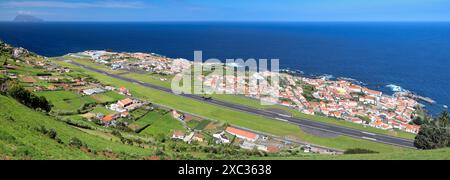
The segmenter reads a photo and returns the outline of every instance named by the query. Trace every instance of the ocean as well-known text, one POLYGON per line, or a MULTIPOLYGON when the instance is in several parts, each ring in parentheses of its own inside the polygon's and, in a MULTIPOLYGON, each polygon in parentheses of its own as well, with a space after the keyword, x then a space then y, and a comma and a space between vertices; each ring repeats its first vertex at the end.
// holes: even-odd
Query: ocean
POLYGON ((267 22, 174 22, 140 23, 12 23, 2 22, 0 26, 0 39, 15 46, 20 46, 42 55, 49 56, 58 56, 73 52, 78 52, 86 50, 100 50, 109 49, 120 52, 151 52, 174 58, 193 59, 193 51, 202 49, 204 58, 216 58, 223 60, 230 58, 280 59, 280 68, 288 68, 292 70, 299 70, 308 75, 328 75, 336 78, 341 77, 350 78, 362 82, 369 88, 380 90, 388 94, 392 94, 394 90, 408 90, 437 101, 435 105, 425 104, 432 115, 442 111, 444 105, 450 105, 450 23, 438 22, 373 22, 369 23, 359 22, 346 23, 328 22, 295 23, 267 22))

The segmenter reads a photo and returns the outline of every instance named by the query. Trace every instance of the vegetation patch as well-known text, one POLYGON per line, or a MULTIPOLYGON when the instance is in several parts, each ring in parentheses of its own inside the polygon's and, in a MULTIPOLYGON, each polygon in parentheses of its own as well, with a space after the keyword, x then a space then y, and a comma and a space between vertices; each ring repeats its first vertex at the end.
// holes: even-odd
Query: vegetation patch
POLYGON ((170 115, 172 114, 168 114, 161 116, 158 118, 154 118, 151 123, 150 126, 143 130, 140 134, 155 136, 159 136, 163 135, 167 137, 171 135, 171 133, 175 130, 181 131, 185 131, 185 130, 181 122, 175 119, 170 115))
POLYGON ((363 149, 357 148, 355 149, 349 149, 344 152, 344 154, 374 154, 378 153, 378 152, 366 149, 363 149))
POLYGON ((125 96, 112 91, 111 91, 103 93, 92 95, 91 98, 93 98, 97 103, 102 104, 107 104, 117 102, 119 100, 125 99, 125 96))
POLYGON ((202 120, 194 129, 199 130, 203 130, 212 122, 208 120, 207 120, 202 120))
POLYGON ((78 110, 82 110, 82 108, 89 104, 93 104, 97 103, 96 100, 91 97, 87 96, 82 96, 72 91, 45 91, 41 92, 38 92, 37 94, 45 97, 50 101, 54 108, 53 109, 54 112, 62 113, 66 113, 79 114, 78 110))

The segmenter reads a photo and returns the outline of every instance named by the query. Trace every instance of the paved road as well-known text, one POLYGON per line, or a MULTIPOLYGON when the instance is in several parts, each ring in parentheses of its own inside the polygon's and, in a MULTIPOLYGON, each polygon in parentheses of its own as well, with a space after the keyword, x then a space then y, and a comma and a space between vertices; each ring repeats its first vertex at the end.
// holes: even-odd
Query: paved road
MULTIPOLYGON (((213 99, 205 100, 202 96, 186 94, 181 95, 182 96, 207 103, 224 107, 231 109, 254 114, 277 120, 292 123, 300 126, 333 133, 340 135, 382 143, 403 147, 410 148, 414 148, 413 141, 401 138, 379 134, 371 133, 358 130, 335 125, 328 124, 310 120, 291 117, 281 114, 274 112, 253 108, 245 106, 222 101, 213 99)), ((119 75, 111 74, 104 71, 83 65, 72 61, 71 63, 80 67, 112 77, 118 79, 140 85, 146 87, 163 91, 169 93, 173 93, 171 89, 139 81, 129 78, 123 77, 119 75)))

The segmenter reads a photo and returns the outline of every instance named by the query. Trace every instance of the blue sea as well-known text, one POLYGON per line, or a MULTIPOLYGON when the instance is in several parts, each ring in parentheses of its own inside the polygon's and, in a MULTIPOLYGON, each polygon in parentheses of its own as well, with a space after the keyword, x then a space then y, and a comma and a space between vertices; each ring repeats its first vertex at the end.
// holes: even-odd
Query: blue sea
POLYGON ((117 23, 0 23, 0 39, 15 46, 21 46, 44 56, 58 56, 73 52, 108 49, 121 52, 152 52, 174 58, 193 59, 193 51, 202 49, 204 58, 217 58, 223 60, 230 58, 265 58, 269 59, 274 58, 280 59, 280 68, 288 68, 292 70, 300 70, 309 75, 329 75, 350 78, 360 81, 370 88, 377 89, 389 94, 393 93, 392 88, 397 86, 437 101, 434 105, 426 104, 429 111, 433 114, 443 110, 443 105, 450 105, 450 23, 428 22, 406 23, 408 22, 370 23, 357 22, 351 23, 250 23, 215 22, 117 23))

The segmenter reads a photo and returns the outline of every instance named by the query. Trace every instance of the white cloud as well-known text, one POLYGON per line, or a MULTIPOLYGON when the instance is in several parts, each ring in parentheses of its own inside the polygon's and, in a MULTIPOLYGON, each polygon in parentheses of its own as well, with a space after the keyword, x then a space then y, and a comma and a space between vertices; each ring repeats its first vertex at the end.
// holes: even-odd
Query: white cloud
POLYGON ((139 8, 143 7, 143 3, 138 1, 118 1, 106 0, 106 1, 84 2, 75 2, 53 1, 14 1, 0 2, 0 7, 15 8, 139 8))

